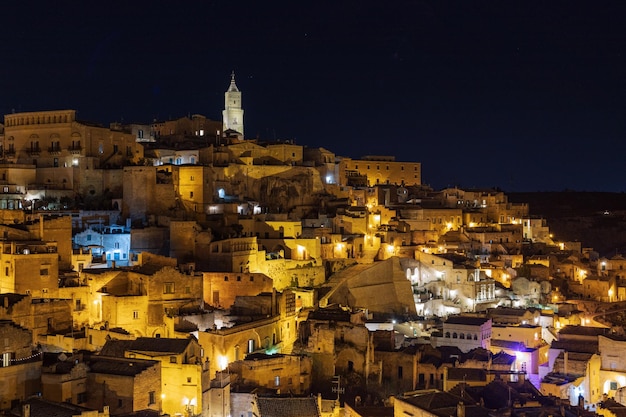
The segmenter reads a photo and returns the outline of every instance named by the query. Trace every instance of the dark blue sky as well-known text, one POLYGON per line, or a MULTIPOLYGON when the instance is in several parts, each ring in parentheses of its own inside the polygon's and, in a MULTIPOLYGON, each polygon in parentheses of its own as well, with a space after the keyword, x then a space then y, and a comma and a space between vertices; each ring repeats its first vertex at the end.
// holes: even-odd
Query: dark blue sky
POLYGON ((231 70, 235 70, 244 101, 246 137, 293 139, 301 145, 326 147, 340 155, 356 157, 369 154, 395 155, 398 160, 422 161, 424 182, 436 188, 455 184, 467 187, 499 187, 507 191, 588 190, 625 192, 626 119, 626 4, 621 1, 594 2, 570 1, 554 2, 398 1, 362 0, 346 1, 129 1, 96 2, 38 1, 11 2, 1 6, 0 39, 0 112, 74 108, 82 119, 108 124, 112 121, 143 122, 198 113, 219 121, 231 70))

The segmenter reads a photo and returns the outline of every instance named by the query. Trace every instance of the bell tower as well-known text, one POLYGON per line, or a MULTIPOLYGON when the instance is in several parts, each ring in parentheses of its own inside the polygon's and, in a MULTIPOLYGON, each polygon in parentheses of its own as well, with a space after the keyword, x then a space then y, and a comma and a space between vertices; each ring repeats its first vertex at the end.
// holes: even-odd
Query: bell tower
POLYGON ((244 126, 243 122, 244 112, 242 108, 242 94, 236 85, 234 70, 231 74, 231 79, 229 88, 225 93, 225 108, 223 112, 223 130, 225 131, 229 129, 239 132, 243 139, 244 131, 244 126))

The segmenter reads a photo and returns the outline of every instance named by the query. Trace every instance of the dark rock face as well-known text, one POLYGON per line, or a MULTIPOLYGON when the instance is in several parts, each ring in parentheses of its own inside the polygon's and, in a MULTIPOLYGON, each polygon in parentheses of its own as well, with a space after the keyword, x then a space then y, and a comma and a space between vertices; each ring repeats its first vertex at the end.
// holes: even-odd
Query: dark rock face
POLYGON ((512 202, 528 202, 531 215, 544 217, 547 221, 551 231, 558 240, 565 241, 580 241, 584 247, 591 247, 603 256, 611 256, 617 253, 626 254, 626 193, 579 192, 564 191, 558 192, 514 193, 507 194, 512 202))

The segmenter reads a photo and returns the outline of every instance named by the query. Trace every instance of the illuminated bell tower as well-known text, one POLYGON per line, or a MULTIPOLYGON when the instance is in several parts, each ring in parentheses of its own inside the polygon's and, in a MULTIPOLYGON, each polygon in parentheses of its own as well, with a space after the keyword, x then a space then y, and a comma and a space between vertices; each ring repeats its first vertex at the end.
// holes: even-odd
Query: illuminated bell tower
POLYGON ((241 106, 242 102, 241 98, 242 94, 236 85, 234 70, 231 75, 231 80, 229 88, 225 93, 225 108, 223 112, 223 127, 224 131, 230 129, 239 132, 243 138, 244 130, 243 120, 244 112, 241 106))

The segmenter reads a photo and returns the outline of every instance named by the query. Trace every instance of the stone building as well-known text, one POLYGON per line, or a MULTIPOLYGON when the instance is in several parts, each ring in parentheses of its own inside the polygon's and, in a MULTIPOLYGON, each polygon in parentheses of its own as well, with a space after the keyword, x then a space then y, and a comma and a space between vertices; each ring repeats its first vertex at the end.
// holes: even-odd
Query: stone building
POLYGON ((252 387, 260 387, 275 390, 279 393, 288 393, 292 395, 309 394, 311 385, 312 361, 308 356, 278 354, 268 355, 264 353, 253 353, 247 355, 245 359, 231 363, 228 368, 232 385, 242 385, 252 387))
POLYGON ((102 321, 110 328, 118 327, 138 336, 161 337, 172 337, 171 330, 167 324, 166 315, 174 316, 179 314, 180 309, 184 306, 191 307, 200 306, 202 294, 202 276, 185 274, 174 268, 155 264, 145 264, 134 269, 122 270, 114 276, 109 275, 109 279, 98 288, 105 295, 101 297, 102 309, 102 321))
POLYGON ((1 362, 0 373, 0 408, 4 410, 9 409, 15 402, 23 400, 41 391, 41 353, 35 350, 31 331, 21 327, 9 320, 0 320, 0 339, 4 341, 3 346, 0 350, 0 358, 1 362))
POLYGON ((33 169, 36 177, 12 175, 9 182, 28 180, 33 182, 15 183, 22 193, 28 192, 25 198, 29 200, 49 198, 74 198, 74 192, 89 197, 100 195, 107 189, 114 192, 121 191, 121 178, 116 169, 106 170, 102 168, 119 168, 129 163, 138 162, 143 156, 143 146, 135 141, 135 137, 130 133, 111 129, 76 120, 76 110, 58 110, 5 115, 5 131, 0 144, 0 159, 6 165, 10 164, 33 169))
POLYGON ((476 348, 490 349, 492 334, 492 324, 491 319, 485 317, 473 316, 450 316, 443 324, 443 330, 440 336, 432 337, 433 346, 453 346, 457 347, 463 352, 467 352, 476 348))
MULTIPOLYGON (((160 375, 161 410, 165 413, 172 415, 179 413, 183 414, 198 411, 203 409, 202 401, 204 388, 208 388, 210 380, 208 370, 204 365, 203 350, 194 337, 189 337, 185 339, 159 338, 140 338, 128 341, 109 340, 99 354, 103 356, 112 356, 117 358, 140 359, 160 362, 160 375)), ((143 386, 143 395, 148 397, 142 403, 149 403, 152 399, 149 395, 150 390, 155 393, 159 391, 159 386, 155 384, 153 379, 152 385, 143 386)))
POLYGON ((86 407, 100 409, 108 405, 111 415, 125 414, 139 411, 152 410, 159 412, 161 408, 161 363, 155 360, 131 359, 89 354, 46 354, 42 374, 42 397, 48 400, 69 403, 86 407))
POLYGON ((366 156, 359 160, 344 158, 339 162, 339 177, 338 181, 340 185, 351 185, 350 179, 356 176, 365 178, 364 186, 373 186, 377 184, 416 185, 421 185, 421 164, 414 162, 397 162, 394 157, 388 156, 366 156))
POLYGON ((275 353, 284 351, 290 351, 298 336, 296 325, 295 295, 288 291, 281 293, 274 292, 262 294, 252 297, 237 297, 242 301, 236 301, 231 310, 231 322, 226 324, 223 320, 215 321, 211 324, 197 325, 198 331, 194 333, 208 358, 211 376, 218 371, 225 370, 229 363, 241 360, 248 354, 258 352, 275 353))
POLYGON ((228 308, 233 305, 237 296, 255 296, 264 292, 271 293, 273 289, 273 280, 264 274, 258 273, 209 272, 202 272, 203 280, 203 298, 204 302, 216 307, 223 307, 228 308))
POLYGON ((30 241, 6 241, 2 242, 2 251, 0 255, 0 293, 14 292, 31 295, 42 298, 58 298, 59 258, 56 242, 30 241))

